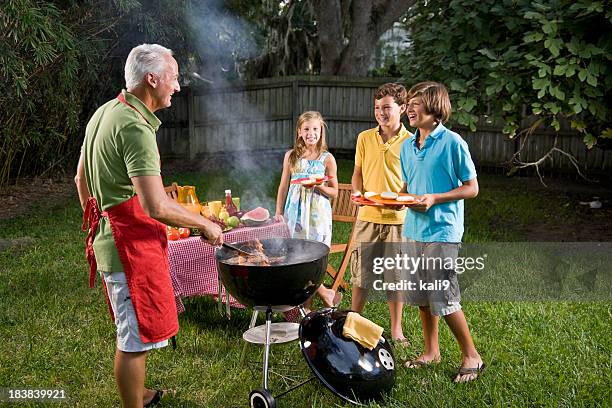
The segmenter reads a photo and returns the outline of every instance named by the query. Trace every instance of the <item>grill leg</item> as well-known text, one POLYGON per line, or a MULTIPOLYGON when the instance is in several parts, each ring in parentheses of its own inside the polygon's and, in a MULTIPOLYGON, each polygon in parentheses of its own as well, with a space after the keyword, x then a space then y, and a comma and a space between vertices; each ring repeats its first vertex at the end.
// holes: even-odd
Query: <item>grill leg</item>
MULTIPOLYGON (((244 341, 244 344, 241 352, 240 359, 240 366, 243 367, 244 365, 246 356, 247 348, 249 344, 248 342, 244 341)), ((249 328, 250 329, 254 327, 255 327, 257 319, 258 314, 258 310, 253 310, 253 312, 250 323, 249 328)))
POLYGON ((249 329, 255 327, 258 315, 258 311, 257 310, 253 310, 253 312, 249 327, 249 329))
POLYGON ((272 310, 269 306, 266 311, 266 332, 264 353, 263 372, 263 388, 267 390, 268 388, 268 364, 269 360, 270 338, 271 326, 272 314, 272 310))
POLYGON ((303 306, 304 305, 299 305, 298 308, 300 314, 303 320, 304 316, 305 318, 307 314, 303 306))

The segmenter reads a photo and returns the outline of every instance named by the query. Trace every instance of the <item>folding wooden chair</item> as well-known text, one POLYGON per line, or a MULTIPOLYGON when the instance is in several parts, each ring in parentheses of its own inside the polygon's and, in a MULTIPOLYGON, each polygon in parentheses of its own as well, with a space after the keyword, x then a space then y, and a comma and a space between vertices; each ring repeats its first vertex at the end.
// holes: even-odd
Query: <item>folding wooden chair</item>
POLYGON ((164 187, 166 194, 172 199, 176 201, 178 201, 178 183, 174 182, 169 186, 164 187))
POLYGON ((353 236, 353 230, 358 210, 358 206, 352 202, 351 197, 352 189, 351 184, 338 184, 338 196, 332 202, 332 221, 347 222, 352 223, 350 234, 346 244, 331 244, 330 254, 337 253, 343 253, 341 263, 339 268, 336 271, 331 264, 327 264, 327 272, 333 279, 332 289, 337 291, 340 286, 344 291, 348 288, 348 284, 344 280, 344 276, 350 260, 351 254, 351 247, 353 236))

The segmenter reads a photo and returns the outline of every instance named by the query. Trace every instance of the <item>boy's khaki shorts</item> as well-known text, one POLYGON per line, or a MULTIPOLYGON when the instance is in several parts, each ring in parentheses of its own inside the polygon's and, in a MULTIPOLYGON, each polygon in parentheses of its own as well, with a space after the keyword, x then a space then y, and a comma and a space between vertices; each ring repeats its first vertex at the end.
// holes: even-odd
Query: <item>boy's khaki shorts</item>
POLYGON ((421 288, 420 283, 435 285, 436 282, 440 283, 447 281, 449 286, 443 287, 434 286, 430 289, 422 290, 417 289, 404 292, 405 296, 404 303, 416 306, 429 307, 431 314, 435 316, 445 316, 461 310, 460 300, 461 296, 456 272, 452 266, 446 267, 443 262, 432 262, 436 260, 457 260, 460 243, 433 242, 429 243, 411 241, 404 244, 405 252, 408 257, 427 259, 431 262, 418 268, 415 273, 408 276, 410 280, 416 283, 416 288, 421 288))
MULTIPOLYGON (((405 239, 402 235, 402 224, 380 224, 358 220, 356 220, 354 228, 354 233, 351 257, 351 284, 362 289, 371 289, 375 280, 380 280, 380 275, 376 275, 368 267, 366 272, 362 271, 361 262, 362 258, 361 251, 361 243, 373 243, 377 242, 392 243, 402 243, 405 239)), ((398 245, 382 245, 383 253, 379 256, 390 257, 395 257, 398 245), (387 252, 383 252, 386 248, 387 252)), ((385 282, 394 282, 401 279, 401 275, 398 270, 397 271, 385 272, 384 277, 385 282)))

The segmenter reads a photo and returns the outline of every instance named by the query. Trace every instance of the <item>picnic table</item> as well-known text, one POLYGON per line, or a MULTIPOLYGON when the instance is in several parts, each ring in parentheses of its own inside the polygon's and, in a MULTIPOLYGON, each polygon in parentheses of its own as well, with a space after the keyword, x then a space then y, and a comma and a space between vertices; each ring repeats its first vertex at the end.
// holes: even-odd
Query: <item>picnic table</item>
MULTIPOLYGON (((186 297, 197 296, 210 296, 217 299, 219 294, 219 280, 214 247, 198 236, 194 236, 184 239, 168 242, 168 256, 172 283, 178 312, 182 313, 185 309, 182 299, 186 297)), ((239 227, 224 233, 224 241, 231 243, 257 239, 266 239, 278 237, 286 238, 290 236, 287 223, 271 220, 264 225, 257 227, 239 227)), ((229 304, 234 307, 244 308, 243 306, 230 296, 229 304)), ((222 300, 226 300, 225 288, 221 288, 222 300)))

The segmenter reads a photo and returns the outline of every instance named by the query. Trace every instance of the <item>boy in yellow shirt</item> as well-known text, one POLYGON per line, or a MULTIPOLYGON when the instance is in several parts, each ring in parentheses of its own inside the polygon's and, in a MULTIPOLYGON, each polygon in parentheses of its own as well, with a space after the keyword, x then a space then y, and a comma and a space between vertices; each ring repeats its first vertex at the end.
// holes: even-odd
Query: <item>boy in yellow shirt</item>
MULTIPOLYGON (((354 171, 352 177, 352 188, 354 193, 376 192, 380 193, 386 191, 399 192, 403 186, 400 159, 400 149, 403 142, 411 136, 399 119, 406 112, 407 91, 401 84, 388 83, 379 87, 374 94, 374 115, 379 126, 359 133, 357 140, 354 171)), ((406 211, 397 211, 380 207, 361 206, 354 228, 354 245, 351 256, 352 310, 359 312, 363 311, 369 290, 379 278, 370 270, 362 270, 361 265, 362 249, 360 243, 379 243, 402 242, 402 227, 406 211)), ((403 303, 399 292, 387 291, 387 299, 391 321, 391 339, 405 346, 410 344, 404 336, 401 323, 403 303)), ((383 251, 391 252, 397 246, 382 244, 383 251)), ((395 253, 376 254, 387 257, 395 257, 395 253)))

